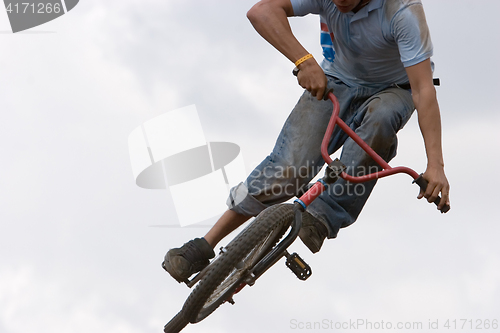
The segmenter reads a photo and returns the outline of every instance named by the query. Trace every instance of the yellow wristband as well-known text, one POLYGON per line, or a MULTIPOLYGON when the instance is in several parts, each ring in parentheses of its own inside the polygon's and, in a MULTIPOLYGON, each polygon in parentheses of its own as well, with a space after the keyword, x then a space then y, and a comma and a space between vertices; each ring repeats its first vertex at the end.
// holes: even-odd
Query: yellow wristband
POLYGON ((301 58, 295 62, 295 66, 297 67, 305 61, 311 58, 313 58, 313 55, 311 54, 307 54, 307 55, 301 58))

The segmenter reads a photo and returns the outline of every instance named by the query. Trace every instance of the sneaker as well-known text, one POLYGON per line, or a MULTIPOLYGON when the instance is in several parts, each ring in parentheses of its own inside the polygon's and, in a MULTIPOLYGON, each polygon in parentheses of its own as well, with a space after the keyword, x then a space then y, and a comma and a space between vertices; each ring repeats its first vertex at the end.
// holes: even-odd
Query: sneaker
POLYGON ((306 211, 302 215, 302 226, 299 232, 299 236, 303 243, 309 248, 312 253, 315 253, 319 251, 324 241, 328 234, 326 226, 319 220, 306 211))
POLYGON ((182 247, 169 250, 165 256, 162 266, 173 278, 179 282, 187 282, 189 277, 193 274, 199 272, 209 264, 209 259, 215 258, 215 254, 212 248, 204 238, 196 238, 184 244, 182 247))

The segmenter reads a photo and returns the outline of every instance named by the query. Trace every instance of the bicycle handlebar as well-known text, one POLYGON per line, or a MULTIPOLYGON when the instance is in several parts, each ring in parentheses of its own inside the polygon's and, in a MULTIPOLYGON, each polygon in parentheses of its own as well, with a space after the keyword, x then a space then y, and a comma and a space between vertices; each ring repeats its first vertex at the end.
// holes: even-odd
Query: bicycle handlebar
MULTIPOLYGON (((405 167, 397 167, 393 168, 383 159, 367 144, 348 126, 339 118, 339 101, 333 93, 333 89, 331 88, 325 90, 323 100, 327 100, 330 99, 333 104, 333 111, 322 142, 321 149, 322 156, 325 162, 329 165, 333 162, 329 155, 327 150, 328 144, 334 129, 335 125, 337 125, 367 153, 371 157, 385 170, 372 174, 359 177, 354 177, 344 172, 339 176, 348 181, 357 183, 380 178, 397 173, 407 173, 414 179, 414 183, 418 184, 423 191, 425 191, 429 183, 420 175, 412 169, 405 167)), ((320 194, 314 195, 305 195, 304 200, 308 203, 320 194)), ((445 213, 449 211, 450 207, 447 203, 440 209, 441 213, 445 213)), ((434 201, 437 207, 442 199, 439 195, 434 201)), ((292 73, 296 77, 299 71, 296 67, 292 73)))
MULTIPOLYGON (((334 126, 337 125, 345 132, 371 157, 385 170, 376 173, 358 177, 351 176, 344 172, 340 176, 348 181, 357 183, 380 178, 397 173, 401 173, 401 172, 409 174, 424 192, 429 184, 424 178, 412 169, 405 167, 392 167, 384 160, 367 144, 348 126, 339 118, 339 104, 338 100, 331 90, 328 90, 325 95, 325 99, 330 99, 333 104, 333 112, 322 143, 321 150, 323 158, 328 165, 333 162, 329 155, 327 149, 330 138, 333 132, 334 126)), ((447 204, 440 209, 441 213, 445 213, 450 210, 450 206, 447 204)), ((439 195, 434 202, 438 207, 441 200, 439 195)))

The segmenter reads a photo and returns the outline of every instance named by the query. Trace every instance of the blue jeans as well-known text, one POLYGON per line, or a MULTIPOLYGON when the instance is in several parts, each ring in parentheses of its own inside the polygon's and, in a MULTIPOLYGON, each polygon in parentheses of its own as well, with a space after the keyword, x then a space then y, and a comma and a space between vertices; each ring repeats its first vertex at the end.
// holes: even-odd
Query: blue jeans
MULTIPOLYGON (((327 125, 333 109, 331 101, 319 101, 306 90, 287 119, 272 151, 252 172, 244 182, 232 188, 227 202, 230 209, 247 216, 255 216, 269 206, 284 202, 293 197, 311 181, 325 163, 321 155, 320 148, 327 125)), ((328 76, 328 87, 333 89, 339 101, 341 119, 378 153, 384 159, 388 162, 396 155, 397 141, 396 133, 407 123, 414 110, 411 92, 397 87, 390 87, 383 89, 360 87, 349 87, 336 78, 328 76)), ((328 238, 335 238, 340 228, 351 225, 357 218, 377 181, 372 181, 361 184, 352 184, 340 178, 308 206, 307 211, 326 225, 329 232, 328 238)), ((347 173, 357 176, 374 172, 381 169, 355 142, 336 126, 327 149, 331 155, 343 145, 340 159, 347 168, 347 173)))

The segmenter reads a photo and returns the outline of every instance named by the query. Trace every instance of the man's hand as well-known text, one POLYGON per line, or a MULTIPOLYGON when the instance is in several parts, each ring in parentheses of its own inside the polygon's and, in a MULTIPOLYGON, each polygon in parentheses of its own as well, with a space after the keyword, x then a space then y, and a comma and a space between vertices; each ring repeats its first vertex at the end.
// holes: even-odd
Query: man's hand
POLYGON ((315 97, 319 100, 323 99, 327 86, 327 79, 322 69, 316 61, 312 58, 307 60, 299 65, 299 70, 297 78, 299 85, 311 93, 311 95, 315 97))
POLYGON ((449 194, 450 186, 444 172, 444 168, 440 166, 432 167, 434 166, 428 166, 422 177, 428 181, 428 185, 426 191, 421 190, 417 198, 420 199, 425 197, 429 203, 434 202, 439 194, 441 194, 441 199, 436 209, 440 210, 446 205, 450 206, 449 194))

